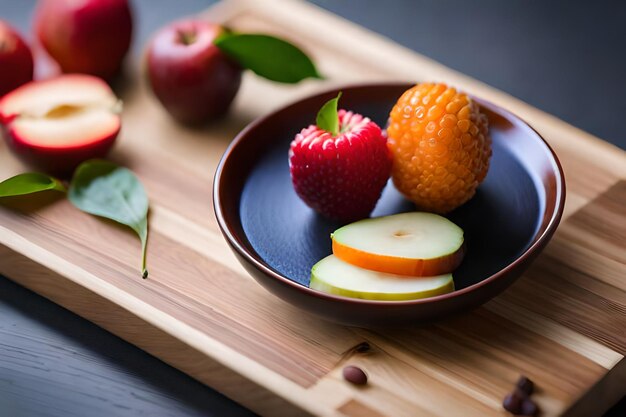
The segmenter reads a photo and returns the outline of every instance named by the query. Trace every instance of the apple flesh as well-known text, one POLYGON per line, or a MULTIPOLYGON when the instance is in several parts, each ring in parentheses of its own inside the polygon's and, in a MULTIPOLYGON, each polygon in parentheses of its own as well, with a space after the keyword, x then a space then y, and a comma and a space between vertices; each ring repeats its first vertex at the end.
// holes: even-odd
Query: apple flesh
POLYGON ((446 218, 435 214, 422 212, 413 212, 362 220, 345 226, 332 233, 332 245, 334 255, 343 260, 357 266, 376 271, 409 276, 433 276, 448 273, 457 268, 464 256, 464 235, 463 230, 446 218))
POLYGON ((39 40, 50 56, 57 62, 64 73, 85 73, 109 79, 119 72, 121 65, 130 45, 132 36, 132 16, 128 0, 40 0, 35 15, 34 27, 39 40))
POLYGON ((97 77, 86 75, 73 74, 42 81, 34 81, 20 87, 0 99, 0 121, 3 126, 4 136, 12 150, 27 163, 47 173, 59 175, 69 175, 75 167, 85 160, 105 156, 113 144, 121 128, 121 120, 119 114, 119 101, 106 83, 97 77))
POLYGON ((215 39, 224 32, 224 27, 200 20, 186 20, 175 22, 159 31, 152 40, 147 51, 147 71, 151 88, 166 110, 179 122, 187 124, 202 124, 213 120, 226 113, 238 90, 241 82, 242 68, 214 45, 215 39))
POLYGON ((27 45, 15 30, 5 22, 0 20, 0 97, 20 86, 32 80, 34 68, 32 53, 27 45))
POLYGON ((345 262, 332 254, 313 266, 311 274, 310 288, 336 295, 372 300, 397 301, 426 298, 454 291, 454 284, 452 274, 446 274, 430 277, 409 277, 364 269, 345 262))

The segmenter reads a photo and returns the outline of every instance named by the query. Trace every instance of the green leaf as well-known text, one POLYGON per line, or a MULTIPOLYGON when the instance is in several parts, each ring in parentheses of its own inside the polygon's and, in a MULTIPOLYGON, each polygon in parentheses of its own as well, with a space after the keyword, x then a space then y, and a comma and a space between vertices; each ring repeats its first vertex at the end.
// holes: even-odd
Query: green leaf
POLYGON ((271 36, 260 34, 246 34, 226 33, 215 40, 215 45, 227 55, 238 62, 241 66, 252 71, 258 75, 273 81, 292 84, 297 83, 307 78, 321 78, 312 60, 300 49, 287 41, 271 36))
POLYGON ((52 190, 64 192, 66 191, 65 186, 57 179, 44 174, 36 173, 23 173, 7 179, 0 183, 0 197, 6 197, 24 195, 48 190, 52 190))
POLYGON ((316 121, 316 125, 321 129, 331 133, 333 137, 338 135, 339 133, 338 102, 342 94, 340 91, 336 97, 326 102, 319 111, 317 115, 316 121))
POLYGON ((135 231, 142 243, 142 260, 141 265, 143 278, 147 278, 148 273, 146 267, 146 249, 148 233, 148 218, 149 202, 144 188, 138 179, 130 170, 107 161, 101 160, 91 160, 80 165, 75 172, 70 186, 68 196, 73 205, 84 212, 109 219, 129 227, 135 231))

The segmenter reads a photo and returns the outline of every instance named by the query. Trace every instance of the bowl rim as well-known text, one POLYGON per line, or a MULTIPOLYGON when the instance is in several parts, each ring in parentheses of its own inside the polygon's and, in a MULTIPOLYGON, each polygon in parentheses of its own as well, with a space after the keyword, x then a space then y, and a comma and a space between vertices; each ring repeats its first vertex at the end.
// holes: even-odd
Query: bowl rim
POLYGON ((502 278, 519 265, 535 255, 547 242, 556 230, 563 214, 566 194, 565 178, 562 166, 555 152, 539 132, 524 120, 510 111, 488 101, 470 95, 473 100, 497 114, 504 114, 517 120, 535 134, 539 141, 545 148, 554 168, 556 183, 556 199, 550 219, 542 232, 534 235, 532 243, 516 258, 507 265, 496 272, 476 283, 452 292, 422 299, 396 301, 374 300, 347 297, 325 293, 308 287, 289 278, 270 268, 239 243, 235 233, 225 219, 220 194, 224 170, 227 161, 235 150, 253 130, 279 113, 303 101, 313 99, 341 91, 355 90, 375 87, 380 88, 400 88, 405 86, 409 88, 417 83, 409 81, 393 81, 389 82, 373 82, 351 83, 324 89, 290 102, 273 111, 254 120, 239 132, 227 148, 221 158, 215 173, 213 185, 213 206, 218 224, 228 243, 240 256, 262 273, 307 295, 335 302, 356 304, 364 306, 393 307, 430 304, 450 299, 474 292, 482 287, 502 278))

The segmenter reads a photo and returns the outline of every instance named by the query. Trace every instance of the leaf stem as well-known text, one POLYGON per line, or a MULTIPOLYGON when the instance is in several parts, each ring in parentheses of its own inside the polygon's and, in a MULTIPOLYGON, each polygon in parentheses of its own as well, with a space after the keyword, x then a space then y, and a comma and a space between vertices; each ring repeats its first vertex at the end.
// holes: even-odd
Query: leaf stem
POLYGON ((146 228, 145 235, 141 237, 142 251, 142 263, 141 261, 142 277, 143 279, 147 279, 149 274, 149 273, 146 266, 147 264, 147 250, 148 230, 147 221, 146 224, 146 228))

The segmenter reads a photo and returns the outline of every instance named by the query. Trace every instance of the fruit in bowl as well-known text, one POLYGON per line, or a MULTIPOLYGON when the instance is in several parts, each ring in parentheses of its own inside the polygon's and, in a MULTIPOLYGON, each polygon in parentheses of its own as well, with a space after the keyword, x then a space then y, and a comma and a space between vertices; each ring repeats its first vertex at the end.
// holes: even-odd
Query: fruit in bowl
POLYGON ((391 168, 391 159, 385 138, 379 126, 368 118, 344 109, 337 110, 339 95, 325 104, 318 113, 316 124, 303 129, 292 141, 289 152, 289 164, 292 181, 296 193, 308 206, 328 218, 344 221, 357 220, 368 216, 375 206, 389 177, 391 168))
POLYGON ((423 83, 410 88, 400 97, 391 111, 388 130, 389 147, 393 154, 393 164, 392 175, 394 184, 398 190, 421 209, 438 213, 447 213, 467 202, 475 193, 478 186, 486 177, 492 152, 487 117, 481 113, 478 106, 471 97, 443 84, 423 83))
POLYGON ((128 0, 40 0, 35 13, 34 26, 38 39, 47 52, 59 65, 64 73, 85 73, 108 79, 118 73, 131 42, 132 34, 132 15, 128 0))
POLYGON ((27 163, 49 174, 66 175, 71 173, 75 167, 85 160, 105 156, 113 144, 121 128, 120 103, 110 87, 101 79, 88 75, 70 74, 43 81, 33 81, 23 85, 0 99, 0 122, 3 127, 5 139, 12 150, 27 163))
POLYGON ((432 213, 411 212, 363 220, 347 225, 337 230, 331 235, 333 254, 321 260, 312 267, 310 287, 328 293, 355 298, 389 301, 397 301, 431 297, 453 291, 454 285, 452 273, 461 263, 464 253, 464 241, 463 230, 446 218, 432 213))
POLYGON ((32 80, 33 76, 33 58, 30 49, 17 32, 5 22, 0 19, 0 67, 2 74, 0 77, 0 97, 23 84, 32 80))
POLYGON ((369 270, 355 266, 340 259, 334 255, 330 255, 314 265, 311 272, 310 288, 331 294, 354 298, 385 301, 398 301, 420 299, 448 293, 454 290, 453 274, 449 273, 430 277, 410 277, 369 270))
MULTIPOLYGON (((324 104, 317 117, 317 123, 302 130, 291 143, 289 153, 290 174, 295 191, 308 206, 327 218, 343 221, 357 220, 369 216, 381 195, 391 169, 394 184, 399 191, 421 209, 445 214, 468 201, 486 176, 492 151, 487 119, 470 97, 443 84, 422 83, 406 90, 391 109, 386 137, 374 122, 358 114, 344 110, 336 111, 340 95, 324 104)), ((414 212, 358 221, 338 229, 331 235, 333 254, 316 263, 311 272, 310 288, 345 296, 381 300, 403 300, 427 297, 453 291, 452 273, 460 264, 465 254, 464 231, 446 218, 432 213, 414 212)))
POLYGON ((362 220, 342 227, 332 233, 332 249, 335 256, 353 265, 370 270, 408 276, 434 276, 450 272, 458 267, 464 257, 464 234, 462 229, 446 218, 435 214, 422 212, 411 212, 362 220))

